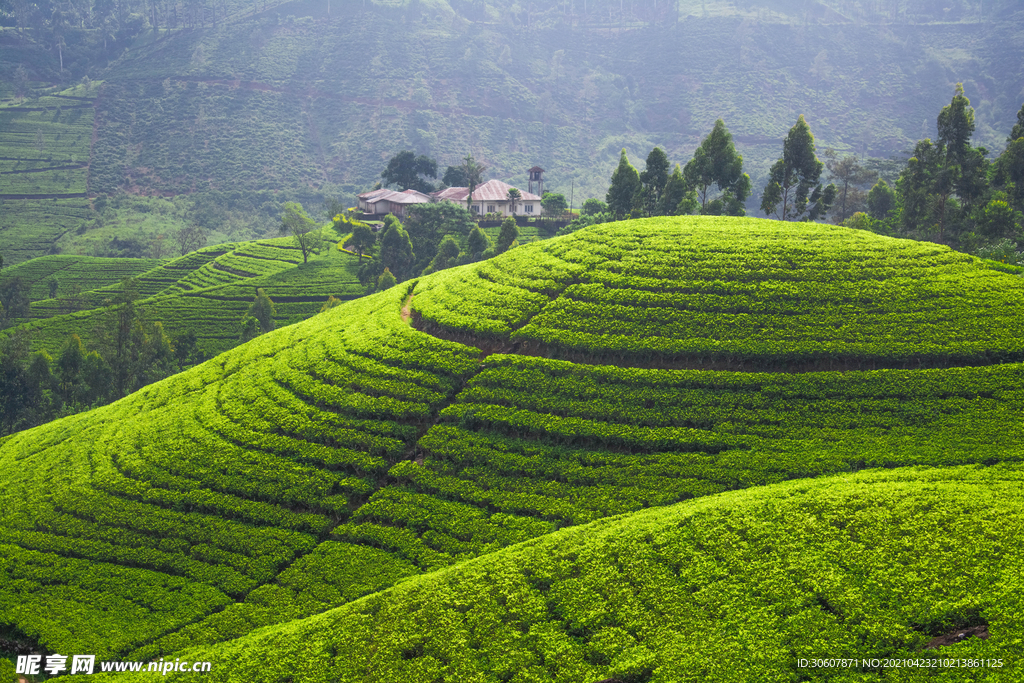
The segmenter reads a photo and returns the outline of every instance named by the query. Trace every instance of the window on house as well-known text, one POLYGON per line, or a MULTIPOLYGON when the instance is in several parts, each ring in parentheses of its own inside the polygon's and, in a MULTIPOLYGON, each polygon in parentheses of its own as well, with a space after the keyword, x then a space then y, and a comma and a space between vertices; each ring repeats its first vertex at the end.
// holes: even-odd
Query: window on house
POLYGON ((487 208, 487 213, 494 213, 495 211, 495 205, 488 205, 487 208))
POLYGON ((472 205, 471 208, 472 213, 479 213, 479 206, 477 205, 472 205))
POLYGON ((526 213, 532 213, 534 208, 534 205, 530 204, 526 204, 524 209, 526 213))

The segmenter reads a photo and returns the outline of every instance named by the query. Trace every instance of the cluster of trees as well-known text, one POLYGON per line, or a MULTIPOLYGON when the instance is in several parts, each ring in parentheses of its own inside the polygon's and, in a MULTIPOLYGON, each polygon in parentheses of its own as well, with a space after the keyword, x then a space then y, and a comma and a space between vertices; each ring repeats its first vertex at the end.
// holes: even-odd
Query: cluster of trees
POLYGON ((425 155, 417 156, 414 152, 406 150, 400 152, 390 159, 385 169, 381 174, 381 187, 396 186, 398 190, 411 189, 425 193, 429 193, 448 187, 469 187, 472 195, 472 189, 483 182, 483 174, 487 167, 473 159, 472 154, 466 156, 462 164, 455 166, 448 166, 439 184, 431 183, 427 178, 436 178, 438 174, 437 161, 425 155))
POLYGON ((656 146, 647 157, 644 171, 640 172, 629 162, 624 148, 621 153, 619 164, 613 173, 606 197, 607 212, 616 219, 645 216, 698 214, 707 215, 745 215, 744 203, 750 192, 750 177, 742 171, 742 156, 737 153, 730 134, 722 120, 718 120, 710 134, 704 139, 691 160, 682 168, 677 163, 673 172, 669 173, 670 162, 664 151, 656 146))
POLYGON ((889 235, 939 242, 967 252, 1011 262, 1022 262, 1024 245, 1024 106, 1019 112, 1004 149, 994 161, 989 161, 987 149, 970 145, 975 126, 974 111, 959 84, 950 104, 942 109, 937 120, 938 139, 919 140, 893 187, 881 178, 867 191, 860 189, 874 177, 854 159, 847 158, 835 165, 834 176, 851 181, 846 215, 836 214, 836 222, 889 235))
MULTIPOLYGON (((974 111, 959 84, 952 100, 938 115, 938 139, 920 141, 904 166, 891 173, 899 176, 893 187, 877 170, 886 163, 863 163, 852 155, 842 157, 827 149, 824 162, 817 157, 813 134, 802 115, 784 140, 782 154, 771 168, 759 208, 767 216, 782 220, 824 220, 889 235, 940 242, 971 253, 1012 262, 1024 262, 1024 126, 1023 106, 1002 154, 990 162, 987 149, 970 145, 975 126, 974 111), (830 183, 822 182, 826 169, 830 183)), ((561 231, 568 232, 597 223, 641 216, 696 214, 707 215, 744 215, 743 203, 750 194, 750 181, 724 124, 720 119, 685 166, 668 175, 669 159, 659 147, 651 150, 642 173, 632 166, 623 150, 604 202, 588 199, 579 216, 561 231)))
POLYGON ((476 224, 470 212, 464 207, 448 202, 416 204, 410 208, 404 225, 392 214, 385 218, 383 227, 377 234, 367 225, 353 225, 351 235, 343 246, 357 252, 366 262, 359 268, 359 280, 371 291, 378 291, 410 278, 489 258, 518 245, 518 228, 513 217, 503 220, 496 245, 492 243, 490 237, 476 224))
POLYGON ((44 351, 30 352, 30 336, 19 331, 5 337, 0 344, 0 433, 8 433, 40 424, 58 417, 106 404, 202 360, 194 334, 186 333, 172 342, 159 321, 149 321, 137 305, 138 289, 134 278, 122 282, 121 292, 112 300, 100 325, 94 330, 95 348, 88 348, 77 333, 70 335, 56 358, 44 351))

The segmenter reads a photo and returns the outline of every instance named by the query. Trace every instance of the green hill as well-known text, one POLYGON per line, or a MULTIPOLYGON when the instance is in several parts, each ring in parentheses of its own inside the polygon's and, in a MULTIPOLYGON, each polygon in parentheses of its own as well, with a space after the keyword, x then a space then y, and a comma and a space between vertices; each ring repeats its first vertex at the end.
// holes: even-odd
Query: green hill
POLYGON ((157 259, 141 259, 133 258, 117 259, 82 256, 55 256, 37 257, 5 270, 3 274, 5 278, 18 278, 26 285, 30 287, 28 298, 33 302, 50 298, 49 289, 49 280, 57 280, 58 296, 63 292, 70 292, 76 288, 83 293, 117 284, 123 279, 139 275, 161 265, 162 261, 157 259))
MULTIPOLYGON (((724 520, 734 506, 777 504, 777 516, 757 527, 758 513, 735 513, 730 532, 754 552, 782 532, 799 535, 799 490, 815 491, 809 519, 847 520, 847 510, 864 510, 863 540, 895 535, 863 558, 864 569, 884 559, 952 576, 948 550, 979 534, 970 579, 922 579, 905 586, 914 603, 901 611, 885 596, 899 593, 897 580, 853 613, 855 564, 826 586, 833 557, 844 558, 854 537, 819 544, 808 520, 805 545, 786 548, 790 564, 807 557, 806 577, 789 611, 765 612, 728 656, 758 662, 753 642, 781 618, 789 625, 772 635, 771 664, 784 646, 809 655, 818 647, 802 627, 815 624, 844 643, 821 654, 893 655, 919 648, 926 636, 986 619, 992 648, 1011 646, 1011 586, 992 575, 986 589, 972 590, 1003 559, 1020 563, 1011 541, 989 535, 1012 526, 1016 464, 1024 460, 1024 368, 1012 322, 1021 318, 1021 278, 938 246, 830 227, 749 219, 656 219, 600 226, 516 249, 492 260, 442 272, 351 302, 258 339, 115 403, 8 437, 0 444, 0 614, 9 630, 49 650, 149 660, 323 612, 415 575, 453 567, 409 592, 479 570, 462 562, 564 527, 704 496, 698 505, 637 518, 636 529, 662 524, 684 531, 640 533, 628 552, 676 558, 676 578, 654 575, 668 594, 684 581, 725 575, 732 560, 699 565, 687 545, 715 557, 701 526, 674 546, 677 533, 688 533, 678 524, 688 509, 724 520), (902 470, 736 497, 727 491, 871 468, 977 466, 957 471, 902 470), (632 307, 663 324, 593 337, 602 307, 632 307), (904 534, 876 518, 893 500, 905 505, 904 534), (890 281, 913 280, 916 294, 893 306, 890 281), (858 325, 843 326, 823 314, 829 300, 858 325), (772 308, 789 305, 819 311, 813 318, 772 308)), ((674 646, 691 658, 699 651, 641 629, 615 641, 617 619, 657 623, 656 611, 616 604, 602 607, 586 578, 548 594, 549 612, 515 601, 496 585, 494 599, 525 613, 521 681, 570 676, 535 648, 590 652, 574 672, 606 673, 633 639, 645 649, 629 653, 637 681, 654 662, 670 662, 674 646)), ((513 680, 510 663, 485 654, 446 670, 429 636, 400 647, 374 680, 513 680)), ((494 567, 513 567, 544 591, 600 565, 575 533, 515 550, 532 559, 543 548, 572 543, 551 577, 507 554, 494 567)), ((761 605, 772 600, 770 569, 721 584, 723 605, 761 605)), ((370 606, 405 611, 404 592, 265 636, 286 643, 295 634, 370 606)), ((482 603, 472 618, 505 618, 482 603)), ((225 676, 246 680, 251 675, 221 665, 225 676)), ((319 658, 325 677, 346 677, 319 658)))
MULTIPOLYGON (((258 632, 222 646, 176 653, 175 662, 211 662, 210 672, 199 674, 212 681, 456 681, 591 682, 603 680, 666 682, 827 681, 1011 681, 1018 676, 1017 654, 1024 627, 1020 618, 1022 473, 1021 467, 922 469, 868 472, 724 494, 575 527, 425 576, 318 616, 258 632)), ((131 680, 193 680, 197 673, 133 674, 131 680)), ((118 680, 126 674, 111 674, 98 680, 118 680)))
MULTIPOLYGON (((286 325, 303 320, 317 313, 330 296, 345 300, 361 296, 366 289, 357 281, 358 257, 326 246, 322 256, 303 264, 301 252, 290 237, 216 245, 158 265, 136 276, 140 299, 138 303, 147 319, 161 322, 172 338, 187 333, 195 333, 199 350, 210 357, 238 344, 240 323, 259 289, 264 289, 277 306, 276 325, 286 325)), ((13 330, 29 334, 33 349, 56 354, 70 335, 77 334, 92 348, 108 313, 106 308, 121 291, 120 279, 130 274, 119 270, 121 276, 112 284, 85 292, 73 298, 61 297, 32 302, 28 316, 13 330)), ((142 259, 93 259, 84 260, 86 273, 107 262, 142 264, 142 259)), ((36 259, 18 267, 18 272, 44 259, 36 259)))

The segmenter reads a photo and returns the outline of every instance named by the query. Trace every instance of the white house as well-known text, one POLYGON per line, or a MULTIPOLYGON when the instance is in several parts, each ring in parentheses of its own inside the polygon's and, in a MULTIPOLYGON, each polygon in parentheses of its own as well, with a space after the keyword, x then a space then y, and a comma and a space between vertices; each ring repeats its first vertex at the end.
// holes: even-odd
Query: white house
MULTIPOLYGON (((358 207, 365 215, 382 215, 390 213, 404 218, 409 207, 414 204, 443 201, 448 201, 466 206, 469 187, 451 187, 428 195, 411 189, 400 191, 385 189, 372 190, 358 195, 358 207)), ((471 213, 478 215, 486 214, 539 216, 541 212, 540 196, 524 191, 520 191, 520 197, 515 203, 514 212, 508 198, 508 191, 514 187, 494 178, 474 188, 470 209, 471 213)))
MULTIPOLYGON (((508 198, 508 190, 514 187, 497 179, 492 179, 474 188, 469 210, 476 215, 495 213, 505 216, 514 215, 539 216, 541 211, 540 196, 524 191, 520 191, 521 197, 515 203, 514 212, 508 198)), ((452 187, 431 194, 435 201, 448 201, 466 205, 469 192, 469 187, 452 187)))

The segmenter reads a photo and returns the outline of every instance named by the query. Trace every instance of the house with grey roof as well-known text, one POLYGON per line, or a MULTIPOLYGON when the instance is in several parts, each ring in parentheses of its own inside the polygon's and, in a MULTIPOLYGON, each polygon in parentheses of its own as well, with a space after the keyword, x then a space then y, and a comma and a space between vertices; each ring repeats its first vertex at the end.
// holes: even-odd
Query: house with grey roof
POLYGON ((419 203, 428 203, 434 201, 429 195, 413 190, 396 191, 387 189, 378 189, 358 195, 358 206, 363 213, 371 215, 382 215, 390 213, 400 217, 404 217, 409 207, 419 203))

